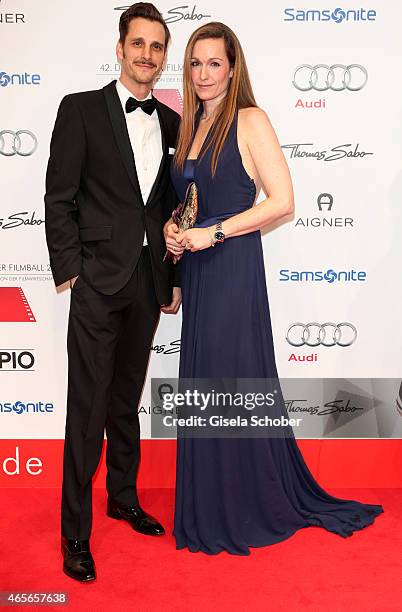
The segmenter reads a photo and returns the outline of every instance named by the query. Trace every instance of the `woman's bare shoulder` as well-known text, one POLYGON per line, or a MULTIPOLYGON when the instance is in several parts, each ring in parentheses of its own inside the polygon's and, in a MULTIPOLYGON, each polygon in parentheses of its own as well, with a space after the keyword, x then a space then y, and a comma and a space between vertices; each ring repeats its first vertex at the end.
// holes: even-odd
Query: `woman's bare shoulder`
POLYGON ((266 112, 259 107, 248 107, 239 110, 239 127, 241 132, 246 135, 247 133, 250 135, 266 131, 272 129, 271 123, 266 112))
POLYGON ((242 120, 242 122, 250 124, 260 124, 269 121, 267 113, 263 109, 259 107, 247 107, 245 108, 239 109, 239 120, 242 120))

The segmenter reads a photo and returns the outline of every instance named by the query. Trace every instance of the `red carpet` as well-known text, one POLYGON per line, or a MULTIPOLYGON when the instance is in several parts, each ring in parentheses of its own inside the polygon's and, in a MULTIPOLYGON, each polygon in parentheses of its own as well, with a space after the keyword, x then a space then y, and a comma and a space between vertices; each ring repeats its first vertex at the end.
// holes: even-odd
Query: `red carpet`
MULTIPOLYGON (((162 521, 167 529, 167 537, 151 538, 135 533, 126 523, 105 517, 106 494, 102 489, 94 489, 94 523, 92 550, 97 565, 98 579, 96 583, 81 585, 64 576, 59 548, 59 516, 60 494, 58 489, 4 489, 0 491, 2 502, 0 546, 0 590, 29 591, 67 591, 70 598, 69 610, 103 611, 126 610, 144 611, 197 610, 281 610, 393 612, 401 610, 402 592, 401 570, 402 532, 402 489, 330 489, 332 495, 383 505, 385 511, 374 524, 346 539, 341 538, 318 527, 310 527, 299 531, 289 539, 273 546, 253 550, 250 557, 235 557, 224 553, 214 557, 177 550, 171 535, 173 514, 173 491, 169 489, 146 489, 140 496, 143 507, 162 521)), ((50 609, 35 606, 24 609, 50 609)))
MULTIPOLYGON (((369 489, 402 488, 402 444, 400 439, 304 439, 296 441, 312 474, 323 488, 369 489)), ((58 488, 61 483, 63 450, 64 440, 58 439, 5 439, 0 441, 0 497, 2 488, 34 488, 58 488), (36 466, 41 465, 28 472, 27 462, 33 458, 36 466)), ((142 439, 141 444, 141 467, 139 472, 138 487, 143 489, 164 488, 171 488, 175 487, 176 440, 158 440, 142 439)), ((106 472, 105 461, 106 447, 105 443, 101 461, 94 482, 95 487, 105 488, 106 472)))

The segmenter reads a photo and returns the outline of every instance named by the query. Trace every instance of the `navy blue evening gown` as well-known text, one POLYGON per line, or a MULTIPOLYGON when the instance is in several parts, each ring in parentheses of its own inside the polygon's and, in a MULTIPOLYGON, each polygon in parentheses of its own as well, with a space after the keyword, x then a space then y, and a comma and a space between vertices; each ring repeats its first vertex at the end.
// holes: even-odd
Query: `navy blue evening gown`
MULTIPOLYGON (((174 532, 177 549, 188 547, 189 551, 216 554, 222 551, 240 555, 250 555, 249 547, 259 547, 285 540, 300 528, 318 526, 345 537, 372 523, 383 510, 382 506, 341 499, 331 496, 317 484, 305 463, 292 431, 292 436, 280 439, 262 438, 178 438, 174 532)), ((185 251, 180 262, 183 314, 179 378, 277 378, 260 230, 238 237, 229 238, 222 244, 194 253, 185 251)), ((254 181, 249 177, 243 166, 237 141, 237 112, 220 155, 215 178, 211 173, 211 149, 200 159, 187 161, 182 173, 172 163, 172 179, 179 198, 183 201, 188 183, 194 179, 199 189, 199 209, 196 227, 208 226, 248 209, 253 205, 256 193, 254 181)), ((287 416, 284 404, 281 412, 287 416)))

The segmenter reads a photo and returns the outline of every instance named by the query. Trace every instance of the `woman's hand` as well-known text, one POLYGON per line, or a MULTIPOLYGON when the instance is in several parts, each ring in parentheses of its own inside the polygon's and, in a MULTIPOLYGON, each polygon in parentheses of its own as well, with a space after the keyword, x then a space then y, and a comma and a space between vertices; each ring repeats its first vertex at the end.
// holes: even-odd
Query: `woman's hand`
POLYGON ((176 235, 176 239, 177 243, 181 245, 182 248, 194 252, 205 249, 209 248, 212 244, 212 234, 209 228, 193 228, 177 234, 176 235))

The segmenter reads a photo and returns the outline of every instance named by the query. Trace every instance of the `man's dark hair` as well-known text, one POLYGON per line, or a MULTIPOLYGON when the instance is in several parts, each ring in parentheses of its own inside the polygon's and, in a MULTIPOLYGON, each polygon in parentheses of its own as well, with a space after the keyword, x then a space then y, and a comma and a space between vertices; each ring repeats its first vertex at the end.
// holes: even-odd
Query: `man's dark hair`
POLYGON ((125 11, 121 15, 119 23, 120 41, 123 46, 128 32, 128 31, 131 20, 138 17, 159 22, 164 27, 165 33, 165 49, 166 51, 170 38, 170 32, 164 20, 162 15, 153 4, 144 2, 139 2, 132 5, 125 11))

